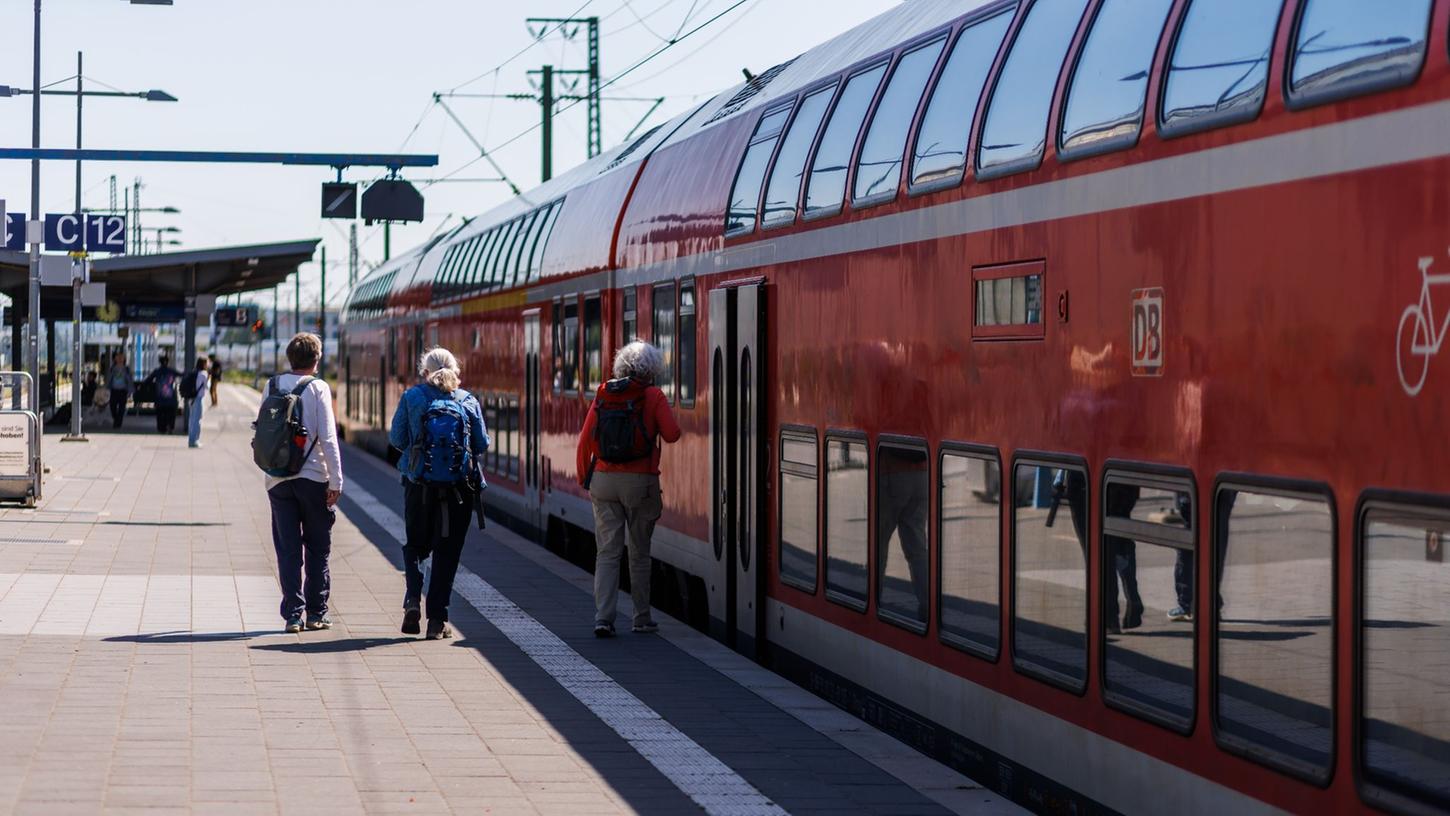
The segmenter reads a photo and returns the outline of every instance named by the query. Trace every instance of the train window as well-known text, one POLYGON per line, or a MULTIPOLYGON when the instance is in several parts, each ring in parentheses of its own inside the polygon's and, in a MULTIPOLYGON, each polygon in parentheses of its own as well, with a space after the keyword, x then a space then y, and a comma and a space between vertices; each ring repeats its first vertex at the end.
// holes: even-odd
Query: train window
POLYGON ((1180 607, 1179 596, 1192 589, 1181 585, 1192 574, 1195 557, 1195 530, 1191 484, 1189 480, 1109 471, 1104 483, 1101 547, 1102 611, 1104 626, 1104 692, 1108 703, 1185 732, 1191 727, 1195 709, 1195 631, 1193 625, 1180 620, 1188 606, 1180 607), (1139 575, 1156 583, 1140 589, 1139 575))
POLYGON ((988 104, 977 159, 978 178, 992 178, 1038 167, 1044 153, 1048 118, 1056 83, 1064 59, 1088 0, 1036 0, 1028 11, 998 76, 988 104))
MULTIPOLYGON (((484 397, 484 423, 487 429, 498 429, 498 410, 496 397, 490 394, 484 397)), ((498 445, 490 445, 485 452, 484 457, 486 469, 494 472, 498 472, 498 445)))
POLYGON ((824 217, 839 212, 844 201, 848 168, 864 119, 888 66, 883 62, 859 72, 848 79, 832 111, 812 161, 803 211, 804 218, 824 217))
POLYGON ((827 598, 862 612, 867 608, 869 580, 868 566, 869 548, 869 456, 865 439, 837 438, 828 435, 826 442, 825 527, 826 556, 825 561, 825 584, 827 598))
POLYGON ((549 217, 548 211, 544 208, 539 208, 534 212, 532 226, 527 234, 525 243, 521 249, 517 270, 514 280, 514 285, 524 285, 529 279, 531 272, 532 259, 538 255, 538 246, 549 217))
POLYGON ((509 397, 507 415, 508 419, 507 436, 509 456, 508 469, 510 478, 518 479, 520 473, 521 450, 519 433, 520 429, 520 399, 516 396, 509 397))
POLYGON ((622 344, 627 344, 634 341, 637 337, 637 286, 630 286, 624 289, 622 324, 622 344))
POLYGON ((674 376, 675 354, 675 321, 676 307, 674 286, 670 284, 655 284, 652 296, 653 317, 652 334, 653 343, 662 353, 664 364, 663 372, 656 384, 665 394, 669 402, 673 404, 675 399, 674 376))
POLYGON ((1371 782, 1444 806, 1450 802, 1450 688, 1444 668, 1450 664, 1450 561, 1445 560, 1444 547, 1450 540, 1450 515, 1444 508, 1432 509, 1376 500, 1366 505, 1360 520, 1361 585, 1360 746, 1362 766, 1371 782))
POLYGON ((592 393, 603 381, 603 334, 601 300, 598 294, 585 299, 583 311, 584 333, 584 368, 585 376, 584 387, 587 393, 592 393))
POLYGON ((939 481, 939 630, 942 641, 993 660, 1000 650, 1000 554, 1001 508, 1004 500, 1000 465, 995 451, 947 449, 941 454, 939 481))
POLYGON ((980 95, 1012 16, 1011 12, 1003 12, 967 26, 959 36, 933 90, 917 136, 912 158, 911 185, 913 189, 939 189, 956 184, 964 175, 966 149, 980 95))
POLYGON ((1423 64, 1432 0, 1400 0, 1390 3, 1364 3, 1357 0, 1308 0, 1300 14, 1290 71, 1288 99, 1292 106, 1307 105, 1408 84, 1417 77, 1423 64))
POLYGON ((485 246, 485 235, 477 235, 469 242, 465 256, 452 276, 453 280, 452 288, 456 291, 463 292, 472 289, 472 274, 478 258, 485 246))
POLYGON ((1166 136, 1175 136, 1256 119, 1265 98, 1269 62, 1282 3, 1265 0, 1193 0, 1183 18, 1169 59, 1162 97, 1159 132, 1166 136))
POLYGON ((974 300, 973 337, 990 339, 1023 338, 1028 339, 1044 337, 1043 308, 1043 281, 1045 266, 1042 262, 1023 263, 973 268, 974 300))
POLYGON ((513 241, 513 237, 517 231, 519 221, 512 221, 502 227, 498 245, 489 260, 489 288, 493 289, 507 286, 507 281, 504 275, 504 260, 513 241))
POLYGON ((930 616, 929 514, 930 498, 930 478, 929 455, 924 441, 885 441, 877 446, 876 503, 876 591, 877 613, 882 619, 919 633, 925 633, 930 616))
POLYGON ((782 582, 813 594, 816 590, 818 549, 817 510, 818 501, 817 486, 817 443, 814 431, 787 430, 782 432, 780 452, 780 526, 779 569, 782 582))
POLYGON ((502 239, 502 229, 494 228, 489 231, 484 250, 481 252, 473 275, 477 288, 484 290, 492 288, 492 280, 490 276, 491 260, 497 252, 502 239))
POLYGON ((762 209, 762 226, 766 228, 783 226, 794 222, 801 189, 801 182, 809 152, 836 87, 832 85, 807 95, 802 102, 791 124, 771 172, 762 209))
POLYGON ((546 250, 556 223, 562 209, 563 200, 559 199, 550 206, 539 240, 535 247, 534 253, 530 262, 529 282, 539 279, 546 250))
POLYGON ((1109 0, 1098 8, 1090 33, 1077 59, 1061 124, 1060 151, 1064 158, 1074 158, 1103 153, 1135 144, 1142 124, 1148 79, 1154 56, 1172 0, 1109 0))
POLYGON ((551 313, 551 347, 553 376, 552 377, 552 391, 556 394, 561 393, 563 378, 563 302, 560 298, 553 301, 551 313))
POLYGON ((580 335, 578 302, 573 297, 565 300, 563 311, 564 316, 562 334, 563 355, 562 388, 565 393, 576 393, 579 387, 579 345, 580 335))
MULTIPOLYGON (((1331 506, 1322 494, 1292 490, 1222 486, 1217 491, 1215 513, 1215 609, 1216 709, 1218 739, 1226 746, 1294 774, 1322 782, 1332 766, 1334 678, 1334 524, 1331 506)), ((1201 602, 1189 608, 1196 614, 1206 605, 1201 602)))
POLYGON ((725 232, 727 236, 747 233, 754 230, 762 185, 773 153, 791 110, 791 105, 785 105, 763 115, 749 143, 736 176, 726 217, 725 232))
POLYGON ((928 81, 944 47, 945 39, 940 38, 905 53, 898 62, 871 120, 855 168, 853 206, 865 206, 894 198, 898 188, 907 138, 928 81))
POLYGON ((529 245, 535 234, 537 228, 541 223, 539 218, 540 212, 536 211, 520 218, 521 225, 517 233, 517 237, 506 260, 504 275, 505 286, 510 287, 520 285, 526 277, 528 271, 521 260, 526 257, 529 245))
POLYGON ((693 281, 681 282, 678 325, 679 389, 679 404, 684 407, 691 407, 695 404, 696 388, 696 320, 695 285, 693 281))
POLYGON ((1089 499, 1086 475, 1082 468, 1047 462, 1028 462, 1015 465, 1013 491, 1013 662, 1020 671, 1074 691, 1081 691, 1086 685, 1087 647, 1087 534, 1089 499), (1069 522, 1065 524, 1061 511, 1065 511, 1069 522))

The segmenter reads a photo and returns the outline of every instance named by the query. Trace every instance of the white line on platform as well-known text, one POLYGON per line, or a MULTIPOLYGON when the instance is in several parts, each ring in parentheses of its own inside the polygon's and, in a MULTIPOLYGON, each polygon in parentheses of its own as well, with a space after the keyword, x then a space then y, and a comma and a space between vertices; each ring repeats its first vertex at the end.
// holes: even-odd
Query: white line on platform
MULTIPOLYGON (((750 783, 571 648, 564 641, 466 567, 459 566, 454 589, 517 646, 705 811, 723 816, 775 815, 787 813, 750 783)), ((404 521, 396 512, 354 482, 348 483, 346 496, 401 544, 405 539, 404 521)))

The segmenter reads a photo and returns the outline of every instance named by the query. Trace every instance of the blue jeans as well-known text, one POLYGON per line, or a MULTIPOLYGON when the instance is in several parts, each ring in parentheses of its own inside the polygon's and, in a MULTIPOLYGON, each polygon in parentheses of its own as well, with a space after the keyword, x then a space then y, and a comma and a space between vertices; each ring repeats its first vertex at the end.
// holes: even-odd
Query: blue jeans
POLYGON ((284 620, 301 615, 305 611, 309 617, 316 618, 326 614, 330 592, 330 576, 329 563, 332 527, 335 520, 335 511, 326 504, 327 484, 303 478, 294 478, 274 486, 268 493, 272 514, 272 531, 282 594, 280 613, 284 620))
POLYGON ((188 423, 189 431, 188 442, 190 447, 197 447, 200 441, 201 429, 201 423, 204 407, 204 400, 199 396, 191 401, 188 414, 188 423))

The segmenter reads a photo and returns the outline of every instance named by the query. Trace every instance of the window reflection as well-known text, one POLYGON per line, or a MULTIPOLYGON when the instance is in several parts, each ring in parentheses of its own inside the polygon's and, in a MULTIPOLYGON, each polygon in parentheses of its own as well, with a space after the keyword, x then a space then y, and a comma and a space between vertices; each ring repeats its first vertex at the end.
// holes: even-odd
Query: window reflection
POLYGON ((750 142, 737 174, 726 216, 726 234, 736 234, 754 229, 761 190, 771 157, 790 111, 790 106, 785 106, 763 116, 750 142))
POLYGON ((767 227, 784 225, 794 221, 800 195, 804 166, 824 115, 835 90, 835 85, 815 92, 805 97, 792 123, 772 170, 762 209, 762 224, 767 227))
POLYGON ((1450 671, 1450 567, 1443 548, 1450 543, 1450 520, 1445 515, 1401 507, 1373 507, 1366 515, 1362 535, 1363 568, 1362 675, 1363 690, 1362 757, 1368 775, 1380 783, 1405 789, 1424 798, 1450 802, 1450 671))
POLYGON ((926 84, 944 44, 944 40, 938 40, 912 50, 901 57, 873 117, 856 166, 854 199, 858 201, 886 198, 895 194, 899 184, 906 139, 926 84))
POLYGON ((1172 4, 1171 0, 1108 0, 1098 11, 1074 73, 1062 124, 1062 147, 1066 151, 1100 152, 1135 143, 1142 121, 1149 73, 1162 28, 1172 4))
POLYGON ((1018 464, 1015 470, 1014 531, 1014 656, 1016 664, 1024 670, 1072 688, 1081 688, 1086 678, 1086 542, 1088 502, 1087 480, 1081 469, 1046 465, 1018 464))
POLYGON ((1431 2, 1427 0, 1398 0, 1394 2, 1366 3, 1361 0, 1309 0, 1304 9, 1296 39, 1291 75, 1291 92, 1302 99, 1312 100, 1344 93, 1362 92, 1406 84, 1418 75, 1424 56, 1431 2))
POLYGON ((1217 605, 1218 719, 1220 736, 1267 753, 1286 769, 1310 776, 1326 774, 1332 749, 1333 633, 1333 521, 1326 501, 1317 496, 1244 491, 1225 488, 1217 496, 1219 581, 1217 605))
POLYGON ((663 361, 663 369, 655 384, 661 389, 673 405, 675 395, 674 380, 675 346, 675 289, 673 285, 655 285, 652 295, 653 317, 653 345, 660 349, 663 361))
POLYGON ((869 510, 868 505, 868 457, 866 443, 852 440, 828 439, 826 453, 826 584, 828 597, 861 610, 866 608, 868 585, 869 510))
POLYGON ((839 211, 844 200, 847 170, 863 121, 887 67, 883 63, 852 76, 848 80, 831 114, 812 163, 811 175, 808 184, 804 211, 807 217, 831 214, 839 211))
POLYGON ((941 459, 940 525, 940 561, 941 583, 939 620, 943 638, 952 643, 976 650, 988 657, 995 657, 999 648, 1000 609, 999 602, 1000 509, 1002 494, 1000 465, 993 459, 947 453, 941 459))
POLYGON ((1210 127, 1253 119, 1261 109, 1267 85, 1268 63, 1282 3, 1265 0, 1194 0, 1186 13, 1171 55, 1163 94, 1161 131, 1166 135, 1177 135, 1210 127))
POLYGON ((914 150, 911 181, 913 185, 944 185, 960 180, 964 172, 966 148, 979 98, 998 49, 1012 17, 1011 13, 1001 13, 967 27, 958 38, 934 88, 920 127, 914 150))
POLYGON ((877 473, 877 608, 885 618, 924 632, 930 613, 929 595, 928 526, 930 482, 928 456, 924 449, 883 445, 878 448, 877 473))

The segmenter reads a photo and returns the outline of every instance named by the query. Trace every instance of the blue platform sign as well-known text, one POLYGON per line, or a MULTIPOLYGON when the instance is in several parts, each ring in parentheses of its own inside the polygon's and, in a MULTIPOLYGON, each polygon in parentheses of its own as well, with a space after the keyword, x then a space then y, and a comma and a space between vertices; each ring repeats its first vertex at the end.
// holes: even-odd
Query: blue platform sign
POLYGON ((85 235, 81 216, 77 214, 46 214, 45 219, 44 250, 51 251, 79 252, 85 249, 85 235))
POLYGON ((24 213, 8 212, 5 219, 4 250, 22 251, 26 249, 25 242, 26 222, 24 213))
POLYGON ((85 226, 85 247, 90 252, 105 252, 119 254, 126 252, 126 217, 117 215, 87 215, 85 226))

